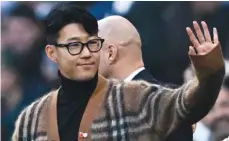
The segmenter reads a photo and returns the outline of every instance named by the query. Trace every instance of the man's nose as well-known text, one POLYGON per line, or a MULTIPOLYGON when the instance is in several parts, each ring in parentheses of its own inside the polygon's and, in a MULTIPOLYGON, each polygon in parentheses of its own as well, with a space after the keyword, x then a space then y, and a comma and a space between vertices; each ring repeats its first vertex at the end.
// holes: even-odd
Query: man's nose
POLYGON ((86 58, 91 57, 91 53, 87 47, 85 45, 81 53, 80 54, 81 59, 82 58, 86 58))

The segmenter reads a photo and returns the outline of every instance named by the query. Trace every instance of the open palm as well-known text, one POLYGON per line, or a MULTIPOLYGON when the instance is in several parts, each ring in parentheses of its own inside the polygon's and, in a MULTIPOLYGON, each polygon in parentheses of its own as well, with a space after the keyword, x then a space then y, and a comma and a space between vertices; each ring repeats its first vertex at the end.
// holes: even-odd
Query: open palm
POLYGON ((186 30, 191 42, 192 42, 193 46, 190 46, 189 49, 189 55, 205 55, 209 53, 212 50, 217 47, 218 43, 219 43, 218 38, 217 29, 215 28, 213 28, 213 41, 212 41, 208 28, 207 24, 203 21, 201 23, 203 28, 204 34, 202 32, 199 25, 195 20, 193 23, 193 24, 197 37, 197 39, 190 27, 187 27, 186 30))

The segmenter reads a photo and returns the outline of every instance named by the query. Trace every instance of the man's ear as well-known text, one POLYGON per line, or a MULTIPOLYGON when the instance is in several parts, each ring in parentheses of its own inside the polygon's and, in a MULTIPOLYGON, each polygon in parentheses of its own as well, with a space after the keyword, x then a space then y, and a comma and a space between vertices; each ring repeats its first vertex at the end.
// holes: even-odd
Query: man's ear
POLYGON ((51 45, 47 45, 45 48, 46 55, 47 55, 49 59, 56 63, 57 63, 57 56, 55 48, 55 46, 51 45))
POLYGON ((108 63, 111 64, 112 64, 117 60, 118 56, 118 49, 116 45, 111 44, 111 45, 108 46, 108 63))

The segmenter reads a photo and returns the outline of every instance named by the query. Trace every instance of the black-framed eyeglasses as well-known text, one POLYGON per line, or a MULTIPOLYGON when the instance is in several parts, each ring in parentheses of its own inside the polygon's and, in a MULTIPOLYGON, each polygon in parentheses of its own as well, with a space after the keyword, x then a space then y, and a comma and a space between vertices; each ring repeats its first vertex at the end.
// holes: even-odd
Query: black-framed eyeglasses
POLYGON ((80 54, 83 50, 85 46, 86 46, 89 51, 93 53, 98 52, 102 47, 104 40, 105 39, 98 38, 100 39, 95 39, 89 40, 89 41, 85 43, 79 42, 74 42, 66 44, 57 44, 54 46, 59 47, 66 47, 68 51, 71 55, 76 55, 80 54))

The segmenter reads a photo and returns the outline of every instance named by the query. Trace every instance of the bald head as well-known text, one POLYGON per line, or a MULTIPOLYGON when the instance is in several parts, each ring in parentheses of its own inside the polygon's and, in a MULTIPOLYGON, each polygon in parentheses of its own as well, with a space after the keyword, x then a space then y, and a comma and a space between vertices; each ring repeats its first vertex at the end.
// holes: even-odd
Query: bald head
POLYGON ((99 36, 105 39, 105 41, 103 45, 103 47, 100 52, 101 53, 100 60, 99 73, 103 75, 104 77, 109 78, 114 78, 124 80, 126 77, 139 68, 143 67, 144 65, 142 58, 141 43, 141 42, 140 36, 136 28, 126 19, 120 16, 110 16, 98 21, 99 29, 99 36), (121 68, 126 68, 124 69, 119 69, 121 68))
POLYGON ((98 21, 99 27, 99 36, 105 39, 106 41, 123 45, 123 46, 127 46, 131 44, 133 45, 134 44, 139 47, 141 47, 141 41, 140 36, 137 30, 133 25, 132 23, 131 23, 126 19, 120 16, 110 16, 98 21))

